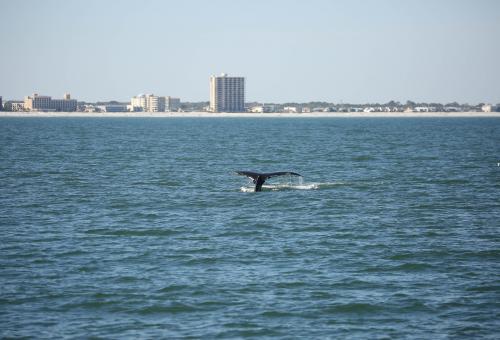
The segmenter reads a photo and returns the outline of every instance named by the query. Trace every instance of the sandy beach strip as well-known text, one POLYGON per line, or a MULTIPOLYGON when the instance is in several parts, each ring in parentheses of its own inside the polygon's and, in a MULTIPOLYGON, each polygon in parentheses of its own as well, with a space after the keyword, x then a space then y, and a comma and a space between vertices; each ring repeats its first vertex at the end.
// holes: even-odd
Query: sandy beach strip
POLYGON ((382 117, 387 118, 395 117, 402 118, 427 117, 500 117, 500 112, 322 112, 300 113, 222 113, 200 112, 102 112, 98 113, 88 112, 12 112, 0 111, 0 117, 115 117, 119 118, 130 117, 136 117, 175 118, 189 118, 193 117, 212 118, 277 118, 347 118, 351 117, 362 118, 382 117))

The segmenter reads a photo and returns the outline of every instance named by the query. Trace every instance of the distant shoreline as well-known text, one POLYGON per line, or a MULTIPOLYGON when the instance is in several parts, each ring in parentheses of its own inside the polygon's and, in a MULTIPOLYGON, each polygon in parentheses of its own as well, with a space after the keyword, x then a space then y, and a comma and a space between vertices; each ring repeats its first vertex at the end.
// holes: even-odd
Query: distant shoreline
POLYGON ((127 117, 138 117, 177 118, 188 118, 192 117, 213 118, 224 118, 228 117, 241 118, 277 118, 281 117, 288 118, 346 118, 350 117, 363 118, 379 117, 384 118, 389 118, 436 117, 495 117, 500 118, 500 112, 398 112, 322 112, 300 113, 224 113, 198 112, 102 112, 98 113, 86 112, 12 112, 0 111, 0 117, 118 117, 124 118, 127 117))

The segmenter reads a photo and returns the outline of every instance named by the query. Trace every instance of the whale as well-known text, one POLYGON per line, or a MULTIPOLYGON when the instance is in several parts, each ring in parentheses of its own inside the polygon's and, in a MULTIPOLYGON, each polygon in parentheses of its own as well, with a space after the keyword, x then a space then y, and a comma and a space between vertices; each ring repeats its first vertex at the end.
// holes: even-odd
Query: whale
POLYGON ((255 192, 259 192, 262 191, 262 186, 267 179, 280 176, 290 176, 290 175, 302 177, 303 176, 299 174, 294 172, 281 172, 261 173, 249 171, 236 171, 237 176, 238 175, 245 176, 252 179, 254 184, 255 184, 255 192))

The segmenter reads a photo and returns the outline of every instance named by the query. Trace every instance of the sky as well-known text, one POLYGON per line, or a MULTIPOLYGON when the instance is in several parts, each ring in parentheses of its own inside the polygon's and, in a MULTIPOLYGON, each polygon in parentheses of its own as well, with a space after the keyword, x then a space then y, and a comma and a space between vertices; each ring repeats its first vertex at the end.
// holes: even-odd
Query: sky
POLYGON ((0 0, 0 95, 5 99, 20 99, 34 92, 59 98, 69 91, 74 98, 87 101, 110 100, 128 101, 132 96, 142 93, 180 97, 182 101, 209 101, 209 75, 224 73, 246 77, 246 100, 273 103, 323 101, 338 103, 383 103, 393 100, 404 102, 408 100, 419 102, 500 103, 500 1, 490 0, 256 0, 249 1, 237 0, 140 0, 0 0))

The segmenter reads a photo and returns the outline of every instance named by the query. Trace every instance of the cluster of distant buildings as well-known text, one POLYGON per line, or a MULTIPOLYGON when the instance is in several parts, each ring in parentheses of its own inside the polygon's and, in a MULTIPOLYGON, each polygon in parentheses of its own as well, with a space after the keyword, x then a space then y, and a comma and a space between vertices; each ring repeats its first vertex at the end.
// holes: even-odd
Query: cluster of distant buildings
POLYGON ((62 112, 71 112, 76 111, 78 103, 76 99, 71 99, 71 95, 69 93, 65 93, 62 99, 53 99, 49 96, 43 96, 36 93, 31 96, 26 96, 23 101, 17 101, 13 100, 7 101, 2 104, 2 97, 0 97, 0 109, 3 104, 3 109, 6 111, 19 111, 42 112, 53 112, 57 111, 62 112))
POLYGON ((437 103, 427 104, 408 101, 404 104, 392 101, 385 104, 335 104, 323 102, 313 102, 304 104, 294 103, 277 104, 255 103, 245 103, 245 77, 233 77, 223 73, 219 76, 210 76, 210 93, 209 102, 189 103, 181 103, 179 98, 168 96, 157 96, 153 94, 142 94, 132 97, 129 103, 112 102, 94 103, 77 102, 69 93, 64 94, 63 99, 53 99, 49 96, 43 96, 36 93, 31 96, 26 96, 23 101, 10 100, 3 103, 0 95, 0 110, 11 111, 46 112, 56 111, 63 112, 167 112, 190 111, 227 112, 236 112, 269 113, 273 112, 296 113, 325 112, 460 112, 500 112, 500 105, 483 104, 473 105, 453 103, 444 105, 437 103))
POLYGON ((142 111, 149 112, 163 112, 178 111, 180 108, 180 98, 154 96, 153 94, 142 95, 132 97, 130 104, 126 104, 115 102, 97 104, 79 103, 76 99, 72 99, 70 93, 65 93, 62 99, 54 99, 49 96, 41 95, 34 93, 33 95, 25 97, 23 101, 13 100, 2 102, 2 98, 0 95, 0 110, 18 112, 74 112, 78 111, 83 112, 125 112, 129 111, 134 112, 142 111))
POLYGON ((400 105, 395 106, 381 105, 376 106, 364 105, 352 105, 346 104, 319 106, 311 106, 304 104, 289 106, 291 105, 263 104, 255 103, 249 106, 247 112, 258 113, 274 112, 291 113, 331 112, 358 112, 371 113, 376 112, 381 113, 400 112, 404 112, 408 113, 413 112, 489 112, 500 111, 500 106, 494 106, 490 104, 483 104, 476 106, 462 105, 452 106, 441 105, 439 106, 422 106, 400 105))
MULTIPOLYGON (((181 99, 169 96, 157 96, 153 94, 142 94, 132 97, 130 103, 111 102, 98 104, 90 103, 83 103, 79 104, 75 99, 71 99, 70 94, 65 94, 63 99, 53 99, 49 96, 42 96, 36 93, 31 96, 25 97, 24 101, 8 101, 3 106, 6 111, 48 112, 52 111, 69 112, 79 111, 88 112, 175 112, 181 110, 181 99)), ((217 112, 245 112, 245 77, 229 77, 226 73, 219 76, 210 76, 210 103, 208 107, 204 108, 206 111, 217 112)))
POLYGON ((130 104, 114 102, 98 104, 85 104, 80 107, 80 110, 86 112, 177 112, 180 108, 180 99, 168 96, 156 96, 153 94, 141 94, 131 98, 130 104))

